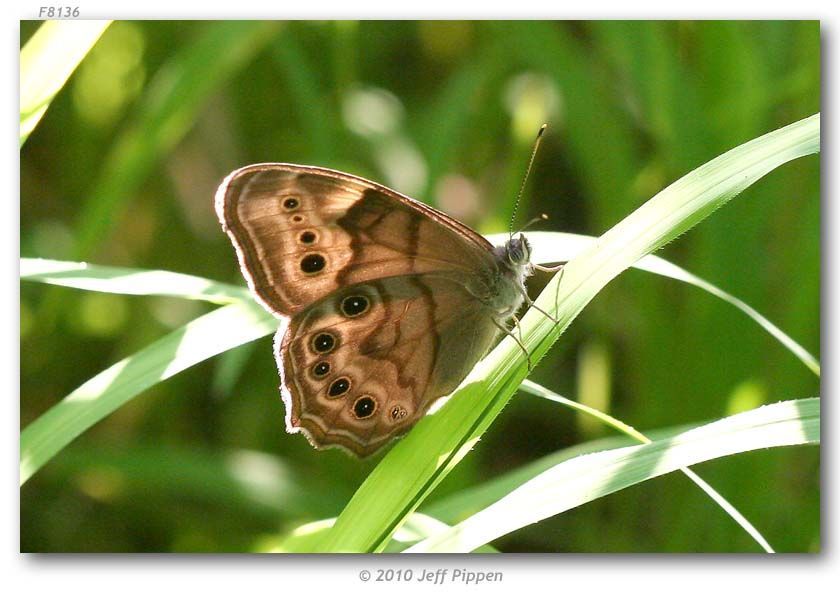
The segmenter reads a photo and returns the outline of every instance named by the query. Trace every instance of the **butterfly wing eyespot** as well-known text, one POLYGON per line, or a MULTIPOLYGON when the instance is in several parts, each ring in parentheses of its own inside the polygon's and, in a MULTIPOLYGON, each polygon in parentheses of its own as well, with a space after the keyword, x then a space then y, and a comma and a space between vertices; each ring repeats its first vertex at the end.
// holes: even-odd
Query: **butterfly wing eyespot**
POLYGON ((372 417, 376 411, 377 405, 375 399, 368 395, 358 397, 354 402, 352 410, 354 415, 357 419, 366 419, 372 417))
POLYGON ((338 340, 336 334, 326 331, 315 334, 311 339, 311 350, 317 354, 326 354, 332 351, 338 344, 338 340))
POLYGON ((327 396, 331 398, 336 398, 345 395, 350 389, 352 385, 351 380, 348 378, 343 376, 334 380, 329 386, 327 392, 327 396))
POLYGON ((316 232, 311 230, 304 230, 299 236, 299 242, 305 245, 309 245, 313 244, 317 241, 318 237, 316 232))
POLYGON ((408 414, 407 410, 403 407, 398 405, 394 405, 390 411, 390 417, 392 421, 399 421, 405 418, 408 414))
POLYGON ((325 361, 320 361, 313 366, 311 370, 312 376, 317 379, 322 379, 327 376, 330 372, 331 368, 329 362, 325 361))
POLYGON ((350 295, 345 297, 341 300, 340 307, 341 312, 346 316, 352 318, 358 317, 366 313, 370 307, 370 301, 363 295, 350 295))
POLYGON ((300 262, 300 268, 303 273, 307 275, 313 275, 323 271, 326 265, 326 261, 323 255, 318 253, 311 253, 313 254, 308 254, 303 257, 300 262))

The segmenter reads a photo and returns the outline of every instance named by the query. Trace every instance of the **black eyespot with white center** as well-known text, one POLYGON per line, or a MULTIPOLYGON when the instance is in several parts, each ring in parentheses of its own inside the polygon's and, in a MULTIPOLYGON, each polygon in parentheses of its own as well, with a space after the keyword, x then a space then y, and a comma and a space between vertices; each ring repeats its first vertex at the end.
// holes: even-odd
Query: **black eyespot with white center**
POLYGON ((340 377, 331 383, 328 389, 327 395, 332 398, 341 396, 347 393, 351 386, 351 381, 346 377, 340 377))
POLYGON ((326 264, 325 258, 320 254, 308 254, 301 260, 300 267, 303 272, 309 274, 313 274, 322 270, 326 264))
POLYGON ((326 376, 330 372, 331 368, 329 363, 325 361, 322 361, 315 364, 312 368, 312 375, 317 379, 321 379, 326 376))
POLYGON ((404 419, 408 414, 406 409, 398 405, 394 405, 390 411, 390 416, 393 421, 398 421, 404 419))
POLYGON ((370 396, 362 396, 355 401, 353 407, 353 414, 359 419, 364 419, 373 415, 376 410, 376 401, 370 396))
POLYGON ((344 298, 341 302, 341 310, 344 315, 348 317, 356 317, 361 315, 369 309, 370 304, 368 300, 365 296, 357 295, 352 295, 344 298))
POLYGON ((325 354, 331 352, 337 345, 337 339, 334 334, 327 332, 321 332, 312 337, 311 344, 313 351, 319 354, 325 354))
POLYGON ((296 210, 300 205, 300 201, 295 197, 287 197, 283 202, 283 208, 289 211, 296 210))

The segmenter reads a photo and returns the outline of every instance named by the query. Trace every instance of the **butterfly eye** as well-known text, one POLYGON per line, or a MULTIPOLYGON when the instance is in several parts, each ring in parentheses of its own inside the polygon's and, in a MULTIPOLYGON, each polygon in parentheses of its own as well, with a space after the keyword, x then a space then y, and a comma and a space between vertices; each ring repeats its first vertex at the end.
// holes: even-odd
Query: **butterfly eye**
POLYGON ((369 302, 365 296, 348 296, 343 299, 341 303, 341 310, 344 315, 348 317, 353 317, 358 316, 366 312, 369 307, 369 302))
POLYGON ((336 338, 332 333, 323 332, 314 336, 311 343, 312 349, 319 354, 324 354, 333 350, 337 344, 336 342, 336 338))
POLYGON ((326 262, 323 256, 319 254, 309 254, 302 259, 300 264, 302 272, 310 274, 316 273, 322 270, 325 266, 326 262))
POLYGON ((300 243, 308 245, 314 243, 317 238, 316 232, 307 230, 301 233, 299 237, 300 243))
POLYGON ((356 400, 353 407, 353 413, 357 418, 362 419, 370 417, 376 411, 376 402, 371 396, 363 396, 356 400))
POLYGON ((317 379, 321 379, 329 373, 331 368, 329 362, 321 361, 314 365, 312 369, 312 375, 317 379))
POLYGON ((350 389, 351 383, 349 379, 345 377, 340 377, 331 383, 328 390, 328 396, 332 398, 340 396, 344 394, 350 389))
POLYGON ((404 419, 407 415, 407 410, 400 406, 396 405, 391 408, 390 414, 392 421, 398 421, 404 419))
POLYGON ((301 205, 298 199, 294 197, 287 197, 283 203, 283 207, 287 210, 294 210, 296 209, 301 205))

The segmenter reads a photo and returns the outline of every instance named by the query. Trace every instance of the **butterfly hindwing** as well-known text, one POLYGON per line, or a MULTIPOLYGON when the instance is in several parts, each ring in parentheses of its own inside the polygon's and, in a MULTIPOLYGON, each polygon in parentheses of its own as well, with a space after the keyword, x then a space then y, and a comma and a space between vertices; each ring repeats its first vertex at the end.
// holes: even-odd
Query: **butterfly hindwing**
POLYGON ((292 432, 302 429, 315 446, 340 445, 361 456, 367 455, 410 428, 428 409, 431 402, 451 392, 465 377, 474 363, 486 352, 498 332, 489 318, 478 318, 485 308, 457 282, 434 275, 409 275, 392 277, 344 288, 337 294, 312 306, 291 320, 289 326, 278 332, 276 351, 281 370, 283 396, 287 406, 287 428, 292 432))

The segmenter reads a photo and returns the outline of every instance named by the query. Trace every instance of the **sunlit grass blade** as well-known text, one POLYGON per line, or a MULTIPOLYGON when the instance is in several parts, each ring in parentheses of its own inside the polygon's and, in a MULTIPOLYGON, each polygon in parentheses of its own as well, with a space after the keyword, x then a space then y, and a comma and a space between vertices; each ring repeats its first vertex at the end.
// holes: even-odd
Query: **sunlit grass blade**
POLYGON ((205 102, 213 92, 263 48, 277 28, 278 23, 241 21, 209 21, 194 42, 180 49, 155 75, 138 104, 138 114, 114 144, 79 215, 76 235, 75 258, 86 258, 115 221, 114 217, 163 156, 167 156, 193 124, 205 102))
MULTIPOLYGON (((335 517, 311 522, 300 526, 274 543, 268 544, 258 550, 265 552, 300 553, 313 553, 335 522, 335 517)), ((451 527, 443 522, 430 516, 420 513, 413 513, 395 533, 385 552, 400 552, 412 545, 433 535, 443 533, 451 527)), ((484 545, 474 550, 481 553, 492 553, 497 552, 491 545, 484 545)))
POLYGON ((241 302, 217 309, 172 332, 129 357, 115 364, 86 382, 24 429, 20 438, 20 484, 24 483, 52 457, 80 434, 141 392, 197 363, 231 348, 273 332, 277 326, 276 320, 254 302, 241 302))
POLYGON ((764 448, 816 443, 820 442, 820 406, 818 398, 781 402, 738 414, 666 439, 640 446, 605 451, 572 459, 552 468, 524 484, 497 502, 441 534, 437 534, 410 548, 409 552, 465 552, 530 524, 635 484, 687 466, 721 457, 764 448))
POLYGON ((252 295, 246 288, 190 275, 160 270, 148 270, 103 266, 76 262, 22 258, 20 262, 20 275, 22 280, 40 282, 86 290, 121 294, 142 295, 161 295, 208 301, 223 304, 239 301, 251 301, 252 295))
POLYGON ((106 20, 51 20, 44 23, 27 42, 20 54, 20 119, 19 144, 21 147, 45 113, 51 101, 62 88, 75 69, 111 23, 106 20))
MULTIPOLYGON (((524 483, 555 466, 570 459, 586 454, 636 445, 628 437, 617 435, 595 439, 562 449, 485 481, 422 505, 421 511, 445 522, 454 523, 462 520, 489 506, 524 483)), ((655 440, 668 438, 706 423, 694 423, 673 427, 662 428, 647 432, 648 437, 655 440)))
MULTIPOLYGON (((820 365, 818 360, 787 334, 756 310, 743 301, 709 282, 662 258, 655 255, 647 255, 632 266, 642 270, 684 282, 700 288, 728 303, 748 316, 801 360, 806 367, 818 376, 820 375, 820 365)), ((528 238, 533 247, 532 259, 537 263, 549 263, 567 261, 597 241, 595 237, 577 234, 538 231, 528 233, 528 238)), ((495 234, 486 237, 494 244, 503 244, 509 234, 495 234)))
MULTIPOLYGON (((524 380, 519 389, 549 400, 560 403, 576 411, 585 413, 597 419, 616 430, 643 444, 652 443, 651 439, 625 423, 592 407, 565 398, 544 387, 528 380, 524 380)), ((769 554, 775 551, 752 523, 726 499, 697 474, 687 467, 681 467, 679 470, 701 489, 715 502, 769 554)))
MULTIPOLYGON (((556 276, 536 301, 539 308, 557 315, 557 324, 530 309, 522 320, 522 336, 534 362, 538 361, 585 306, 610 281, 641 258, 681 235, 754 182, 785 162, 819 151, 819 115, 815 115, 739 146, 691 172, 661 192, 603 235, 598 241, 568 263, 560 276, 556 276)), ((514 341, 506 337, 474 370, 470 377, 452 396, 442 409, 422 420, 411 433, 388 453, 364 482, 340 516, 319 549, 323 551, 356 552, 381 551, 397 528, 463 457, 497 416, 527 373, 527 361, 514 341)))

